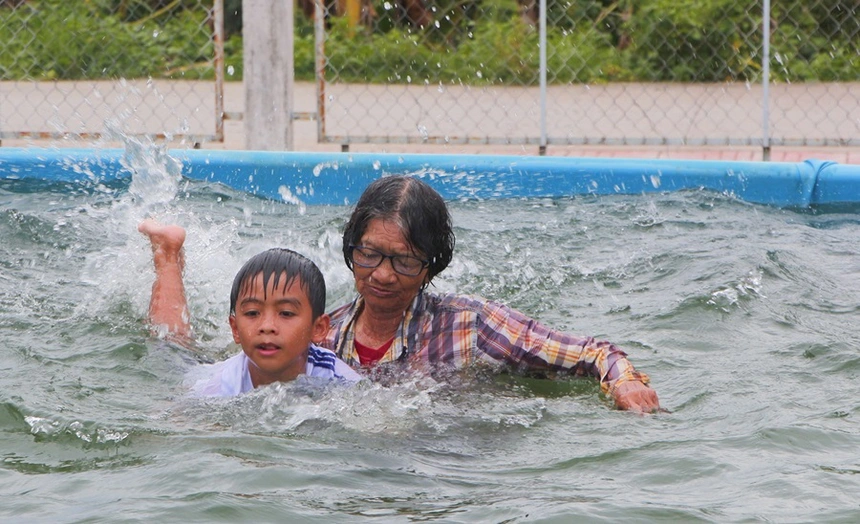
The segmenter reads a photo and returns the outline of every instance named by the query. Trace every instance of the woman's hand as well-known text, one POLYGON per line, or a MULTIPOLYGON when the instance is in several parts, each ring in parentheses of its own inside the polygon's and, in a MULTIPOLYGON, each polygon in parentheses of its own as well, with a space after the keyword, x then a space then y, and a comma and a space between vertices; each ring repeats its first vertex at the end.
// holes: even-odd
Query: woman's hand
POLYGON ((660 410, 658 397, 655 391, 641 382, 635 381, 629 381, 617 385, 613 390, 612 395, 616 404, 619 409, 632 411, 639 413, 652 413, 660 410))

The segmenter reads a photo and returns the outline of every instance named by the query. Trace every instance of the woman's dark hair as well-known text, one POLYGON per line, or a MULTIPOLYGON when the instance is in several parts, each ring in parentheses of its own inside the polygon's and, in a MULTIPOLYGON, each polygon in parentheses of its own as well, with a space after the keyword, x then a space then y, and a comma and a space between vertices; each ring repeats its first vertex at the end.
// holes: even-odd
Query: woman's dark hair
POLYGON ((345 227, 343 235, 343 253, 346 264, 352 271, 353 267, 350 255, 350 245, 359 245, 370 221, 374 219, 392 220, 399 224, 407 242, 413 250, 429 260, 428 281, 445 269, 452 260, 455 242, 451 218, 446 204, 440 195, 426 183, 417 178, 405 176, 388 176, 373 181, 365 190, 356 205, 345 227))
POLYGON ((285 289, 298 279, 302 290, 306 293, 312 309, 312 315, 315 320, 325 312, 326 292, 325 280, 321 272, 314 262, 302 255, 292 250, 281 248, 273 248, 256 255, 247 261, 234 278, 230 298, 230 314, 234 315, 238 297, 243 292, 251 285, 257 275, 262 275, 264 292, 264 299, 269 289, 269 279, 274 278, 271 288, 276 289, 281 279, 284 278, 283 287, 285 289))

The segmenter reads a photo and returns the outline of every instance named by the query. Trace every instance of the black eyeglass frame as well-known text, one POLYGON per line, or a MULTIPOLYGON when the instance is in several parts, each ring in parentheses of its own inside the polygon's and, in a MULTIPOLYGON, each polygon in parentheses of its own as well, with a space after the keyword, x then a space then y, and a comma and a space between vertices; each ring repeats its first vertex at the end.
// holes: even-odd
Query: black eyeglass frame
POLYGON ((370 269, 379 267, 386 258, 389 259, 393 270, 399 274, 412 277, 417 276, 426 268, 430 266, 430 261, 407 255, 393 255, 382 253, 381 251, 361 245, 355 245, 349 244, 349 256, 352 263, 359 267, 370 269), (356 249, 373 252, 380 256, 379 262, 374 265, 361 264, 355 260, 354 253, 356 249), (421 264, 416 273, 412 274, 399 270, 395 264, 395 259, 405 259, 419 261, 421 264))

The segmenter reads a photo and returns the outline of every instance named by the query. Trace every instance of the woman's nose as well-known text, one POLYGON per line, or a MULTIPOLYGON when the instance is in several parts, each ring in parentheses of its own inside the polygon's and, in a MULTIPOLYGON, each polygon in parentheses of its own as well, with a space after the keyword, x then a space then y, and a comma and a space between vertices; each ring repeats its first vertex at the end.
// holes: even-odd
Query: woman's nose
POLYGON ((396 279, 396 273, 393 267, 393 262, 391 258, 385 258, 380 265, 375 268, 372 274, 373 279, 380 282, 389 282, 396 279))

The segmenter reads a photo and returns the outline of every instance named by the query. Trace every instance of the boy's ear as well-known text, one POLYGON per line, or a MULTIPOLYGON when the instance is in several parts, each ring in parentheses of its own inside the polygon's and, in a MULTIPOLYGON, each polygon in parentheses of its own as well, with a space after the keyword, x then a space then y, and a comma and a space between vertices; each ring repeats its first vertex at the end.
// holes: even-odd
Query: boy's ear
POLYGON ((321 343, 324 339, 330 327, 330 318, 328 314, 322 314, 314 320, 312 336, 312 341, 315 345, 321 343))
POLYGON ((231 314, 228 318, 229 325, 230 325, 233 337, 235 343, 241 344, 239 339, 238 332, 235 315, 231 314))

